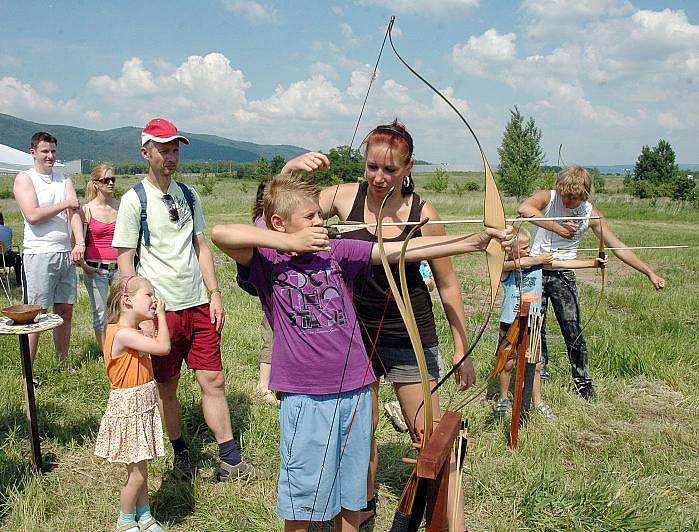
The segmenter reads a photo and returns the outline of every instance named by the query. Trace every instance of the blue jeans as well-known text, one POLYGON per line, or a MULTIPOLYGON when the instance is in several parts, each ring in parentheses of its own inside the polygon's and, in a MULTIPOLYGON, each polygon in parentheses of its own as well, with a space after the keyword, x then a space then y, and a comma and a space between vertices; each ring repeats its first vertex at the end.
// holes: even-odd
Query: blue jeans
POLYGON ((92 317, 93 329, 100 332, 104 330, 106 324, 107 312, 107 301, 110 284, 118 275, 118 270, 112 270, 98 269, 92 274, 83 273, 82 277, 88 293, 92 309, 92 317))

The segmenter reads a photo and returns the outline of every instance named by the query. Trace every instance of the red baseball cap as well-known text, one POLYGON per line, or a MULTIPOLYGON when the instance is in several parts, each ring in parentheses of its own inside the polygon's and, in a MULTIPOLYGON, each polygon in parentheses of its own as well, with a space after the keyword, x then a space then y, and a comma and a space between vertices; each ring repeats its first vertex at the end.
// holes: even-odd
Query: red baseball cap
POLYGON ((189 144, 189 140, 178 132, 178 130, 174 124, 162 118, 155 118, 148 122, 141 135, 141 140, 142 146, 147 142, 151 140, 158 143, 166 143, 176 139, 180 140, 186 144, 189 144))

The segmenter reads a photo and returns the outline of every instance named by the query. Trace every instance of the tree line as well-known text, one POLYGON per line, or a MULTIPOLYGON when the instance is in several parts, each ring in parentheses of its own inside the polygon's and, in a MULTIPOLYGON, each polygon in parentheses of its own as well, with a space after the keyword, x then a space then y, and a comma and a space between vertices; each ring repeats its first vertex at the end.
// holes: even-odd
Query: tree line
MULTIPOLYGON (((560 162, 555 166, 543 166, 544 158, 540 143, 542 133, 531 116, 526 121, 516 106, 510 112, 511 116, 503 134, 502 142, 498 150, 500 165, 498 176, 499 184, 504 194, 519 197, 526 197, 537 188, 551 188, 555 182, 556 173, 561 170, 560 162)), ((633 172, 625 176, 624 185, 626 192, 640 198, 668 197, 682 200, 699 200, 695 186, 694 178, 685 171, 680 170, 675 160, 675 154, 670 144, 661 138, 655 147, 643 146, 637 160, 633 172)), ((597 169, 591 169, 594 189, 598 192, 604 192, 605 182, 597 169)))
MULTIPOLYGON (((556 165, 544 165, 545 158, 541 145, 542 133, 531 116, 526 120, 516 105, 510 112, 510 118, 505 128, 498 152, 500 163, 496 176, 503 194, 520 198, 528 196, 536 189, 548 189, 554 187, 557 174, 562 168, 560 159, 556 165)), ((655 147, 643 146, 633 171, 624 177, 625 191, 639 198, 669 197, 673 199, 699 201, 699 196, 693 177, 678 168, 672 146, 661 138, 655 147)), ((264 180, 280 172, 286 162, 283 156, 278 155, 268 161, 262 156, 256 162, 245 163, 230 161, 187 161, 179 163, 179 173, 184 174, 198 174, 206 188, 213 188, 213 182, 218 179, 264 180)), ((311 178, 321 186, 343 182, 358 181, 364 173, 363 157, 360 151, 343 145, 329 150, 327 154, 332 167, 315 173, 311 178)), ((144 174, 148 171, 145 162, 125 162, 113 164, 118 175, 144 174)), ((436 169, 426 187, 437 192, 447 191, 449 174, 444 170, 436 169)), ((593 187, 596 192, 605 192, 605 179, 596 168, 591 168, 593 187)), ((460 196, 465 192, 480 190, 480 185, 475 182, 454 184, 454 192, 460 196)))

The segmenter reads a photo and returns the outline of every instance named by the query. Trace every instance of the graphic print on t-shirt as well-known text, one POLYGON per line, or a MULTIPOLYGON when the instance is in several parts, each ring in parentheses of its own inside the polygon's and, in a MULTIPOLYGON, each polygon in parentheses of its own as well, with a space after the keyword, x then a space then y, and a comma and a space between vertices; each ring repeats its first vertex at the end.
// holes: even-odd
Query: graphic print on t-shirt
POLYGON ((188 204, 187 203, 185 198, 173 195, 173 199, 177 210, 179 219, 177 223, 180 229, 185 225, 192 220, 192 215, 188 204))
POLYGON ((328 263, 328 268, 300 271, 287 266, 283 271, 275 271, 273 280, 275 289, 281 297, 283 310, 293 327, 297 327, 304 332, 316 332, 320 333, 331 332, 335 326, 344 325, 348 319, 341 291, 341 284, 340 273, 337 267, 328 263))

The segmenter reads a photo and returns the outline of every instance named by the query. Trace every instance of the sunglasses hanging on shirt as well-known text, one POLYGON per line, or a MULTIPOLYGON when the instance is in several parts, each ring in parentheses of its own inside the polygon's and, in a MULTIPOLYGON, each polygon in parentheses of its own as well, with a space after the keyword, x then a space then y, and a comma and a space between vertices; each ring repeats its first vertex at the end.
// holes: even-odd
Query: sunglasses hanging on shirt
POLYGON ((169 194, 164 194, 162 198, 165 204, 168 209, 169 214, 169 218, 171 222, 175 223, 179 222, 179 216, 176 203, 173 197, 169 194))

